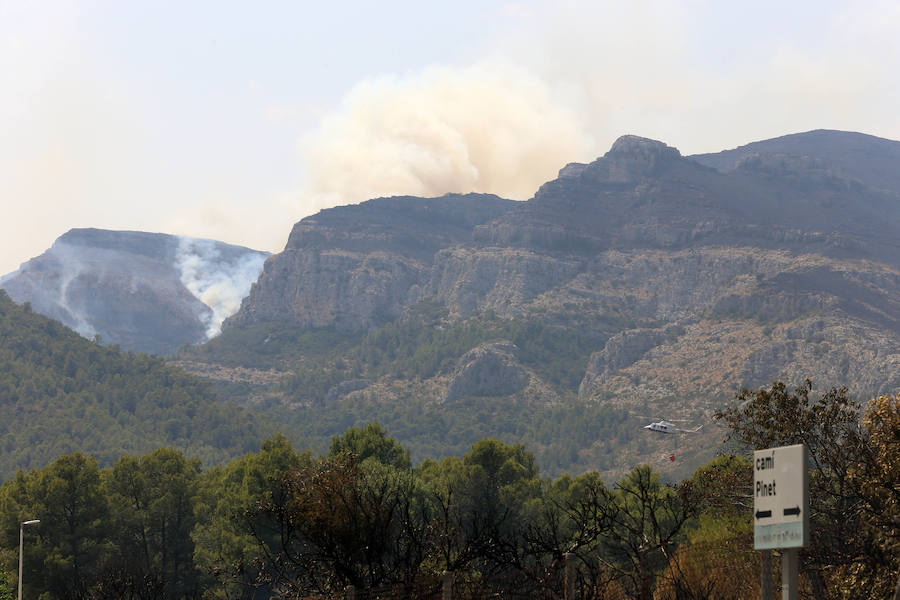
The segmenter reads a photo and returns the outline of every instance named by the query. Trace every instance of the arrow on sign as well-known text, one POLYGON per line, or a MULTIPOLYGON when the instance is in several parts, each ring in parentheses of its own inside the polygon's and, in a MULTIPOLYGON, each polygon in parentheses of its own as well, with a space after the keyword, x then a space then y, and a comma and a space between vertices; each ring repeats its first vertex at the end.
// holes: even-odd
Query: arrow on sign
POLYGON ((799 506, 796 506, 798 507, 784 509, 783 512, 784 516, 798 516, 801 514, 801 510, 799 506))
POLYGON ((765 511, 757 511, 755 515, 757 519, 763 518, 767 518, 772 516, 772 512, 771 510, 767 510, 765 511))

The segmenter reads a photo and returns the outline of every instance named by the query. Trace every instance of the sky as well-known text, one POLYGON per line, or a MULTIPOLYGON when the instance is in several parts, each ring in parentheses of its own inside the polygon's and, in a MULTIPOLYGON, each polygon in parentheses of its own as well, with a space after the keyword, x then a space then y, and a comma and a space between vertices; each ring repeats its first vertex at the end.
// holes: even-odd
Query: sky
POLYGON ((328 207, 386 195, 438 196, 450 192, 485 192, 525 201, 568 162, 587 162, 605 153, 618 136, 630 133, 664 141, 686 155, 729 149, 749 142, 818 128, 850 130, 900 141, 900 3, 893 1, 740 2, 508 1, 495 0, 330 2, 128 1, 0 0, 0 275, 44 251, 65 231, 77 227, 151 231, 214 239, 275 252, 282 249, 294 222, 328 207))

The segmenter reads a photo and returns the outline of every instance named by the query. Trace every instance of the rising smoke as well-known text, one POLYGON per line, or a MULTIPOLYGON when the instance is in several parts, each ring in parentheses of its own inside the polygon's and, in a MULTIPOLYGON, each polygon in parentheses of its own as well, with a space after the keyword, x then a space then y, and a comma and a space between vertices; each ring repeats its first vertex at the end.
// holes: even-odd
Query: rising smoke
POLYGON ((566 162, 582 158, 592 143, 573 112, 569 111, 543 82, 525 70, 503 62, 489 61, 462 68, 432 67, 414 75, 373 79, 359 84, 345 98, 340 109, 324 119, 319 129, 302 142, 306 187, 303 197, 305 211, 360 201, 382 195, 438 196, 450 192, 474 192, 493 193, 515 199, 528 199, 544 181, 551 180, 566 162))
POLYGON ((267 255, 253 252, 224 256, 219 242, 181 236, 179 242, 176 257, 176 267, 179 271, 182 284, 199 300, 212 311, 202 317, 208 339, 220 334, 222 321, 239 310, 242 299, 248 295, 252 284, 258 279, 267 255))
POLYGON ((6 290, 12 300, 19 303, 29 301, 35 311, 60 321, 86 338, 92 338, 98 333, 89 313, 76 294, 71 293, 71 287, 89 268, 82 259, 81 253, 82 249, 58 240, 47 252, 36 260, 43 262, 32 271, 29 267, 31 262, 24 264, 17 270, 0 277, 0 286, 6 290))
MULTIPOLYGON (((56 303, 72 318, 70 325, 76 332, 87 338, 92 338, 98 333, 90 321, 90 317, 82 307, 73 305, 69 298, 69 287, 81 274, 84 267, 77 255, 77 251, 62 243, 56 243, 51 248, 52 255, 59 261, 60 269, 60 278, 57 293, 56 303)), ((50 288, 47 293, 52 296, 54 290, 50 288)))

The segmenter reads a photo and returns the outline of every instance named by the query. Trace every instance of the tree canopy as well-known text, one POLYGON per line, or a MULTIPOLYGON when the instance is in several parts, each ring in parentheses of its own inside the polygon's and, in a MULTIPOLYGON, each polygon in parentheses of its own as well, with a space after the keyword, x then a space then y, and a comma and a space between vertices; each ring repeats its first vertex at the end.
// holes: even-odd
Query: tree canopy
POLYGON ((597 472, 542 478, 536 459, 526 447, 493 439, 479 440, 462 455, 410 465, 408 452, 376 422, 335 436, 328 454, 297 453, 285 437, 270 437, 258 450, 205 470, 201 462, 173 448, 159 448, 142 455, 124 455, 105 468, 94 457, 77 452, 62 455, 44 467, 20 471, 0 487, 0 597, 15 585, 19 524, 38 517, 42 522, 26 529, 24 584, 28 598, 242 598, 247 600, 341 595, 347 586, 393 598, 434 592, 443 572, 453 572, 459 586, 473 585, 486 594, 595 598, 759 597, 760 558, 752 549, 750 449, 798 441, 811 445, 814 543, 804 554, 803 585, 819 598, 889 598, 897 581, 900 512, 900 396, 875 398, 859 417, 842 389, 815 394, 809 381, 792 391, 782 383, 742 394, 735 409, 721 413, 733 437, 728 447, 744 446, 738 454, 722 454, 680 482, 666 482, 651 467, 641 464, 616 481, 604 481, 597 472), (770 418, 782 410, 794 416, 789 424, 770 418))
POLYGON ((0 289, 0 402, 5 412, 0 424, 0 478, 10 477, 20 468, 38 468, 65 454, 80 452, 93 455, 103 467, 113 464, 122 454, 139 454, 164 446, 179 447, 211 466, 254 449, 273 430, 266 419, 237 406, 221 402, 209 385, 153 356, 122 351, 86 340, 57 322, 31 312, 27 305, 18 306, 0 289))

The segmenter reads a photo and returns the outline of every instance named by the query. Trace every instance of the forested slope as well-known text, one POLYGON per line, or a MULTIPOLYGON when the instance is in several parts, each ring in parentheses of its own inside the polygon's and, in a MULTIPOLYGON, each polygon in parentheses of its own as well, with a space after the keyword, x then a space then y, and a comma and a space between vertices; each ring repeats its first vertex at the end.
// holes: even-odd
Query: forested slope
POLYGON ((44 466, 61 454, 79 451, 96 456, 101 465, 110 465, 123 454, 144 453, 161 446, 174 447, 211 465, 258 448, 266 428, 247 410, 219 402, 207 384, 152 356, 127 352, 88 341, 59 323, 32 312, 29 304, 16 305, 0 290, 0 403, 4 415, 0 422, 0 477, 7 478, 18 469, 44 466))

